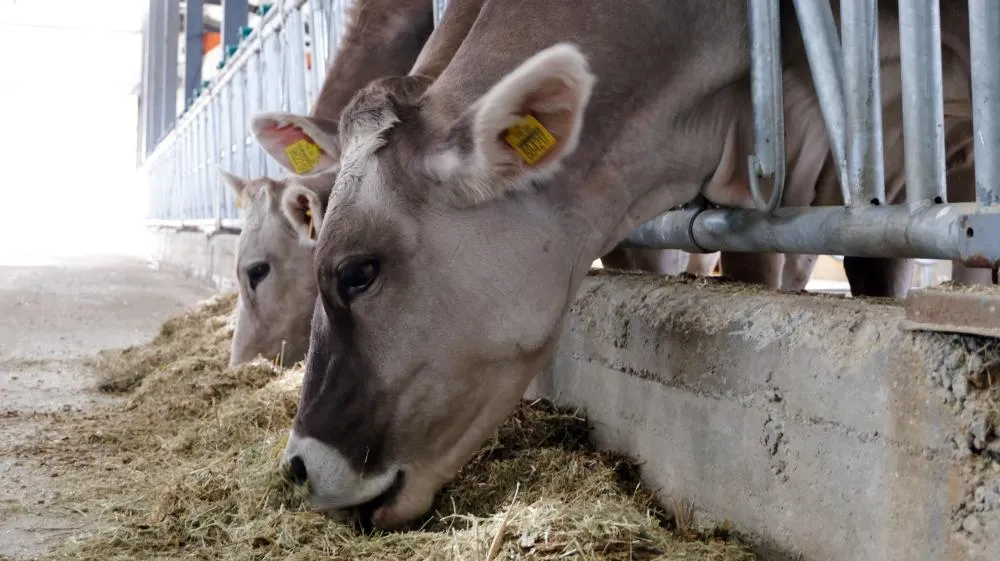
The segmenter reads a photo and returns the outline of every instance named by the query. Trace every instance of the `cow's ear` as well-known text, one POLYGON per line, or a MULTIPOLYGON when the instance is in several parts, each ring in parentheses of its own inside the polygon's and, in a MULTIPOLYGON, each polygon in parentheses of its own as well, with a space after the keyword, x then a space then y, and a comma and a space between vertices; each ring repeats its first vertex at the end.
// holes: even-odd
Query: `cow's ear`
POLYGON ((294 182, 290 182, 282 194, 281 207, 283 213, 298 234, 300 240, 304 245, 311 246, 315 244, 321 226, 324 213, 324 204, 318 193, 304 185, 294 182))
POLYGON ((510 191, 528 188, 533 182, 549 178, 559 170, 563 161, 576 150, 583 125, 583 117, 596 80, 585 57, 577 46, 567 43, 559 43, 535 54, 503 78, 465 112, 452 127, 443 151, 435 153, 428 162, 431 173, 443 182, 454 185, 459 199, 470 204, 491 200, 510 191))
POLYGON ((222 180, 223 185, 227 186, 234 194, 237 208, 242 208, 243 204, 243 197, 248 181, 219 167, 218 172, 222 180))
POLYGON ((251 126, 254 137, 268 153, 285 169, 296 175, 306 175, 329 170, 339 165, 339 143, 337 123, 326 119, 296 115, 289 113, 263 113, 252 117, 251 126))

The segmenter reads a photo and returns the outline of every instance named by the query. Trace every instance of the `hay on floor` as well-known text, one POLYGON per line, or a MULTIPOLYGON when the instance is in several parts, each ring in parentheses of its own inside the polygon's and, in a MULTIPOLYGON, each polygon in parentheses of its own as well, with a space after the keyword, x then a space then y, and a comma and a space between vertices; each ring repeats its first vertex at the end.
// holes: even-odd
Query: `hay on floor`
POLYGON ((747 547, 718 533, 678 532, 639 482, 635 464, 625 458, 592 449, 584 418, 542 402, 524 403, 438 497, 434 508, 411 531, 362 533, 349 523, 337 522, 310 511, 301 491, 282 478, 277 465, 297 404, 302 368, 280 369, 263 360, 233 369, 225 368, 228 339, 214 336, 233 307, 231 299, 217 299, 176 318, 149 344, 102 357, 119 384, 102 386, 117 393, 130 386, 134 391, 122 405, 80 418, 67 415, 54 429, 73 435, 48 452, 67 462, 87 458, 79 479, 101 475, 115 478, 113 495, 106 485, 98 495, 80 498, 101 514, 97 528, 75 536, 52 555, 60 559, 345 559, 414 560, 560 559, 638 559, 734 561, 756 559, 747 547))

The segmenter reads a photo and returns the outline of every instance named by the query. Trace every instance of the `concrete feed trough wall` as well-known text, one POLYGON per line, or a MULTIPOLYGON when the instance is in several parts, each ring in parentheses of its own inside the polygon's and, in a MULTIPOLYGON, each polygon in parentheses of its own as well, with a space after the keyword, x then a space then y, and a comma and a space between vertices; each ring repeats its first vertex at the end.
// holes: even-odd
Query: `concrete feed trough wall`
POLYGON ((703 516, 732 521, 734 529, 752 537, 767 558, 842 561, 1000 559, 1000 444, 993 429, 1000 415, 993 361, 1000 356, 991 340, 962 336, 905 332, 898 328, 904 312, 900 304, 815 295, 775 294, 712 281, 673 281, 640 274, 592 272, 575 303, 555 360, 537 382, 537 391, 561 404, 579 406, 588 413, 600 444, 643 460, 646 480, 662 489, 662 499, 692 502, 703 516))

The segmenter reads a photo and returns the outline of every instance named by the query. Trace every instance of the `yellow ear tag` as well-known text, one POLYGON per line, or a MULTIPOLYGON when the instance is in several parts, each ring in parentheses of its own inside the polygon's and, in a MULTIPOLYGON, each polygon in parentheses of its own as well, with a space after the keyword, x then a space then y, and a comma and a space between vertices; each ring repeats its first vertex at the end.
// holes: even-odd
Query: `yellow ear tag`
POLYGON ((241 197, 237 197, 235 203, 236 208, 241 209, 243 208, 242 198, 241 197))
POLYGON ((308 230, 308 235, 311 240, 315 240, 317 236, 312 215, 311 209, 306 209, 305 215, 309 219, 308 230))
POLYGON ((307 173, 317 166, 322 153, 319 147, 307 139, 303 138, 285 148, 284 151, 291 163, 296 174, 300 174, 307 173))
POLYGON ((518 123, 507 129, 505 140, 522 158, 528 165, 532 165, 538 161, 555 146, 556 140, 546 128, 532 115, 525 115, 518 123))

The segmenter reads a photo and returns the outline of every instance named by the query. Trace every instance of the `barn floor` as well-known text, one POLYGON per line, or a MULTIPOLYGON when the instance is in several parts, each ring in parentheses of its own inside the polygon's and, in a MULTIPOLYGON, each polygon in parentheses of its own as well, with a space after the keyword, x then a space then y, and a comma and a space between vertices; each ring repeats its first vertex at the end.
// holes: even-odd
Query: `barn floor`
POLYGON ((68 533, 87 523, 86 512, 59 511, 45 507, 55 493, 47 475, 41 475, 38 469, 44 458, 13 457, 11 447, 32 438, 50 412, 71 409, 84 409, 109 398, 91 390, 93 377, 84 360, 102 348, 127 346, 149 340, 165 319, 213 293, 203 282, 153 268, 138 258, 111 256, 105 257, 61 258, 27 266, 0 266, 0 557, 21 558, 33 556, 62 541, 68 533))

